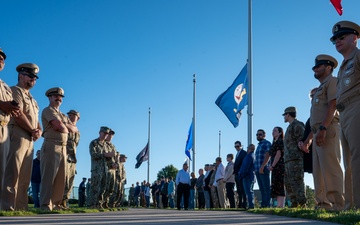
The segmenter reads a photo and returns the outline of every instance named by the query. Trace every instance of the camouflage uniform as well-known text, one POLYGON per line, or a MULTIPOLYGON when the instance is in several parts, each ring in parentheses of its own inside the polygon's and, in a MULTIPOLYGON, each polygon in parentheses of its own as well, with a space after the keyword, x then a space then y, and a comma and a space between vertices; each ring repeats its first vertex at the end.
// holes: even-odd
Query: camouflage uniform
MULTIPOLYGON (((106 184, 104 196, 104 201, 105 205, 103 206, 109 207, 110 200, 110 196, 113 194, 115 186, 116 174, 116 170, 117 169, 113 168, 113 164, 116 163, 115 156, 116 158, 116 153, 114 157, 105 157, 106 167, 105 166, 106 172, 106 184)), ((105 152, 116 152, 115 146, 110 142, 106 142, 107 146, 107 151, 105 152)))
POLYGON ((106 167, 105 158, 102 154, 107 151, 107 146, 106 141, 100 142, 98 138, 90 142, 89 148, 91 159, 91 186, 90 191, 89 202, 90 206, 96 208, 101 206, 103 202, 103 197, 105 190, 106 182, 105 184, 106 178, 106 167))
POLYGON ((117 205, 120 205, 123 199, 124 195, 124 191, 125 191, 124 187, 126 183, 126 172, 125 167, 123 162, 120 162, 120 167, 119 165, 120 171, 119 169, 120 174, 119 191, 119 198, 117 202, 117 205))
POLYGON ((303 206, 306 204, 305 189, 304 181, 303 158, 303 153, 298 147, 298 141, 302 138, 304 131, 304 124, 295 119, 288 127, 285 134, 284 142, 285 152, 284 150, 285 173, 285 185, 287 193, 291 201, 292 207, 303 206))
POLYGON ((74 180, 76 172, 76 161, 77 163, 76 154, 76 149, 79 143, 80 137, 80 132, 72 133, 68 132, 68 139, 66 149, 67 147, 67 161, 65 174, 66 174, 64 193, 62 206, 66 208, 66 202, 70 197, 70 195, 72 191, 74 180))

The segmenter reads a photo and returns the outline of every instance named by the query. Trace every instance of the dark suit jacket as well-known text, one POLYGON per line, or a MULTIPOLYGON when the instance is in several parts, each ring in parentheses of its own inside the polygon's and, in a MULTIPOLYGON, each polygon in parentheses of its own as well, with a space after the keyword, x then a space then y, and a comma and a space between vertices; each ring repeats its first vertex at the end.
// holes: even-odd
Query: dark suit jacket
POLYGON ((245 150, 241 149, 239 154, 237 158, 235 159, 234 166, 234 171, 233 173, 237 176, 240 169, 243 161, 247 154, 247 152, 245 150))

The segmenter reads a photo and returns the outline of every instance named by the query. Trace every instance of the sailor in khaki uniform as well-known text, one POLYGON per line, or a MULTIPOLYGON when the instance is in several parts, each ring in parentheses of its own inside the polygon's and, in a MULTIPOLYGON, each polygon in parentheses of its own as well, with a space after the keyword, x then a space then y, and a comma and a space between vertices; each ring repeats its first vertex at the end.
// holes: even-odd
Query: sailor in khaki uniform
MULTIPOLYGON (((12 102, 12 92, 9 86, 5 82, 0 79, 0 192, 2 194, 3 179, 3 175, 5 171, 6 161, 9 150, 10 145, 10 141, 8 133, 8 127, 7 125, 10 120, 10 115, 14 116, 18 115, 19 111, 19 107, 17 106, 16 102, 12 102)), ((6 55, 0 47, 0 71, 4 70, 6 55)), ((0 204, 1 202, 1 194, 0 195, 0 204)))
POLYGON ((337 51, 344 57, 343 61, 339 69, 336 98, 336 107, 340 114, 341 140, 343 152, 345 172, 345 209, 350 209, 353 207, 360 208, 360 195, 358 194, 360 189, 360 140, 359 136, 360 118, 360 51, 357 47, 360 31, 360 27, 358 24, 348 21, 340 21, 333 26, 332 30, 333 36, 329 39, 335 46, 337 51))
POLYGON ((36 64, 28 63, 19 64, 16 69, 18 73, 18 84, 11 87, 13 98, 20 108, 20 115, 16 117, 12 117, 8 126, 10 135, 10 150, 7 159, 6 167, 4 176, 2 198, 2 210, 28 210, 28 196, 27 191, 30 182, 31 176, 33 157, 33 141, 36 141, 40 137, 42 132, 39 120, 39 108, 37 103, 29 91, 35 84, 38 77, 39 68, 36 64))
POLYGON ((60 205, 62 201, 64 192, 65 182, 66 146, 68 137, 69 129, 74 129, 73 133, 76 132, 76 127, 69 123, 67 116, 61 113, 59 108, 62 102, 64 95, 64 90, 59 87, 55 87, 48 90, 45 95, 49 98, 50 105, 44 109, 43 109, 41 118, 44 131, 43 132, 44 141, 41 150, 40 168, 41 172, 40 201, 40 208, 43 210, 63 209, 60 205))
POLYGON ((328 210, 340 211, 344 208, 343 185, 343 172, 340 165, 341 160, 340 147, 340 138, 339 116, 336 110, 336 92, 337 78, 332 76, 333 69, 337 67, 338 63, 336 59, 331 56, 322 54, 317 56, 315 60, 315 66, 312 68, 314 72, 314 77, 321 83, 312 100, 310 123, 313 133, 313 173, 315 192, 315 197, 319 207, 328 210))

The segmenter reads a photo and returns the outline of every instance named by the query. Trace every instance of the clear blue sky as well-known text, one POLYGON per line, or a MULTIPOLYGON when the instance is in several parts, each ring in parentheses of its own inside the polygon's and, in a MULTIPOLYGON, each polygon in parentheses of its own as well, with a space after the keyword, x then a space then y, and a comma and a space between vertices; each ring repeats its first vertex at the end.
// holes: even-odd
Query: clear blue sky
MULTIPOLYGON (((196 169, 213 162, 218 155, 219 145, 219 130, 221 130, 221 154, 223 158, 229 153, 235 153, 233 142, 239 140, 247 147, 247 116, 245 111, 238 128, 234 128, 222 112, 214 103, 219 94, 226 90, 246 63, 248 53, 248 16, 248 1, 226 1, 204 0, 193 1, 141 0, 34 1, 2 0, 1 5, 0 45, 8 56, 5 68, 0 74, 0 78, 10 85, 17 84, 16 65, 26 62, 36 63, 40 67, 39 80, 31 92, 38 102, 41 109, 49 105, 44 93, 51 87, 59 86, 65 89, 65 97, 60 110, 64 113, 73 108, 81 112, 81 118, 78 124, 81 134, 78 155, 77 174, 74 185, 80 184, 82 177, 90 177, 90 159, 88 146, 91 140, 97 138, 100 126, 106 125, 116 131, 113 141, 118 150, 129 157, 126 164, 128 185, 147 178, 147 167, 145 162, 139 169, 135 169, 135 157, 146 144, 148 136, 148 108, 151 107, 151 181, 155 180, 157 171, 170 164, 180 169, 185 158, 184 149, 192 114, 193 74, 197 75, 196 122, 196 169)), ((254 134, 259 127, 265 130, 270 141, 273 126, 287 127, 281 115, 285 107, 293 105, 297 107, 299 120, 306 121, 309 115, 310 103, 308 97, 309 90, 319 84, 313 77, 312 67, 317 54, 330 54, 341 62, 342 58, 329 40, 333 24, 341 20, 350 20, 360 23, 359 11, 360 1, 343 0, 344 14, 340 17, 328 0, 286 0, 266 1, 254 0, 253 5, 253 129, 253 143, 257 144, 254 134)), ((312 186, 312 176, 306 175, 306 184, 312 186)), ((35 143, 35 150, 40 149, 43 139, 35 143)))

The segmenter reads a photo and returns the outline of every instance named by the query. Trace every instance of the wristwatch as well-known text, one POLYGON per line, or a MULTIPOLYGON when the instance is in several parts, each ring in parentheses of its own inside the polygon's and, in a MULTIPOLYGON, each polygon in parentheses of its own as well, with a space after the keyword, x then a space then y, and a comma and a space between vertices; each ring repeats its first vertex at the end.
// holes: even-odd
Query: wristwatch
POLYGON ((325 126, 321 125, 319 126, 319 130, 327 130, 327 128, 325 126))

